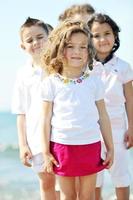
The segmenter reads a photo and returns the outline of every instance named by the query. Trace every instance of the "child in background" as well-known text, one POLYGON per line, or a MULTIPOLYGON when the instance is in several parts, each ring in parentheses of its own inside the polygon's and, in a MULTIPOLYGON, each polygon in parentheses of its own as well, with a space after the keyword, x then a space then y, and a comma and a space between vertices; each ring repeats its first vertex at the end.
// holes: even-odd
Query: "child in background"
POLYGON ((94 200, 95 191, 96 173, 111 166, 113 161, 113 146, 111 134, 111 129, 108 116, 104 104, 104 90, 100 80, 97 76, 92 76, 88 73, 84 73, 83 69, 86 65, 90 66, 92 62, 92 56, 93 50, 91 46, 91 36, 86 23, 67 20, 60 24, 51 34, 48 40, 48 46, 43 56, 44 68, 46 67, 50 75, 46 77, 42 84, 42 118, 41 122, 42 126, 42 142, 43 154, 45 161, 44 169, 46 173, 50 174, 54 172, 58 177, 60 189, 61 200, 76 200, 77 196, 75 188, 75 178, 79 176, 80 185, 79 196, 79 200, 94 200), (100 136, 101 132, 105 142, 107 150, 107 154, 104 162, 101 157, 101 147, 100 136))
POLYGON ((89 4, 79 4, 81 5, 75 4, 77 5, 73 5, 67 9, 59 16, 58 20, 61 22, 67 19, 69 19, 82 20, 87 23, 87 22, 89 18, 95 11, 95 9, 89 4))
POLYGON ((25 166, 32 167, 34 171, 38 174, 40 185, 41 200, 55 200, 55 179, 54 175, 44 173, 42 166, 43 166, 43 157, 41 151, 41 142, 39 124, 41 107, 40 94, 40 86, 42 81, 42 77, 44 76, 41 66, 40 59, 40 55, 42 50, 45 46, 49 32, 48 26, 44 22, 37 19, 31 18, 29 17, 20 28, 21 48, 27 52, 31 57, 31 62, 29 63, 19 71, 15 86, 12 109, 13 113, 17 114, 17 123, 18 135, 20 154, 20 158, 22 162, 25 166))
MULTIPOLYGON (((109 116, 110 117, 113 135, 114 149, 114 162, 112 166, 109 170, 114 185, 116 189, 117 200, 129 200, 130 186, 130 177, 128 169, 127 153, 127 149, 133 146, 133 89, 132 85, 133 75, 133 71, 128 63, 118 57, 114 54, 119 47, 120 43, 119 38, 119 34, 120 30, 118 26, 108 15, 102 14, 95 14, 89 19, 88 25, 93 36, 93 45, 96 51, 93 73, 95 74, 99 74, 105 86, 105 98, 104 98, 109 116), (127 114, 127 119, 125 118, 127 114), (100 67, 99 62, 101 65, 100 67)), ((97 179, 96 200, 101 200, 101 188, 103 184, 103 174, 99 174, 97 179)))

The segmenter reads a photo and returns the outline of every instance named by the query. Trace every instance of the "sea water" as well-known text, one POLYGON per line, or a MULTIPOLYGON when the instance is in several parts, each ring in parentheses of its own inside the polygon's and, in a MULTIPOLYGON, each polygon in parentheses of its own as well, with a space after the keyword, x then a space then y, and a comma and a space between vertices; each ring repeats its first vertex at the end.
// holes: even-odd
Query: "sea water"
POLYGON ((16 116, 11 114, 7 112, 1 112, 0 115, 0 200, 31 200, 29 199, 35 200, 39 200, 39 188, 38 179, 36 175, 33 172, 31 168, 28 168, 22 165, 19 158, 19 153, 17 137, 16 124, 16 116))
MULTIPOLYGON (((39 190, 39 184, 37 175, 33 172, 31 168, 26 168, 28 167, 23 166, 19 158, 19 153, 17 136, 16 123, 16 116, 8 112, 0 112, 0 200, 30 200, 30 199, 34 200, 38 200, 40 199, 39 190)), ((114 200, 114 197, 112 197, 114 192, 113 186, 111 182, 109 174, 105 171, 105 180, 103 190, 104 199, 107 200, 114 200)), ((132 183, 131 186, 133 192, 133 150, 129 150, 129 166, 131 174, 132 183)))

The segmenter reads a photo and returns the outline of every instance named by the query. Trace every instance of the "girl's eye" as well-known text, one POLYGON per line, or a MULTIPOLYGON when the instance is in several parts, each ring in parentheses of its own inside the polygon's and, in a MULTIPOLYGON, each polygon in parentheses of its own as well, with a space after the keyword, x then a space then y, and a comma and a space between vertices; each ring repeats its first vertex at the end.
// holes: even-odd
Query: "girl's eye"
POLYGON ((87 46, 81 46, 81 49, 87 49, 87 46))
POLYGON ((27 43, 32 43, 33 41, 34 40, 31 39, 27 40, 27 43))
POLYGON ((73 48, 73 46, 72 45, 68 45, 67 48, 73 48))
POLYGON ((105 35, 110 35, 111 33, 110 32, 106 32, 105 35))
POLYGON ((93 38, 99 38, 101 36, 98 34, 94 35, 93 34, 93 38))
POLYGON ((40 39, 38 40, 45 38, 42 36, 38 36, 37 39, 40 39))

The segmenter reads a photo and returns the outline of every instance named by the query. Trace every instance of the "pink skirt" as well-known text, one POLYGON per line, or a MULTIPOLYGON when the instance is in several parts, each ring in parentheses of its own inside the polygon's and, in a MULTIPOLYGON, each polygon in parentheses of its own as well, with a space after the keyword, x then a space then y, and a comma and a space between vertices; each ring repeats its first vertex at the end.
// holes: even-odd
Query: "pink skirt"
POLYGON ((103 162, 103 160, 101 158, 101 143, 100 141, 92 144, 78 145, 68 145, 51 142, 50 146, 51 148, 51 152, 55 158, 58 162, 59 163, 59 167, 54 166, 54 170, 55 174, 62 176, 71 176, 69 177, 78 176, 84 176, 99 172, 100 171, 106 168, 106 166, 102 164, 103 162))

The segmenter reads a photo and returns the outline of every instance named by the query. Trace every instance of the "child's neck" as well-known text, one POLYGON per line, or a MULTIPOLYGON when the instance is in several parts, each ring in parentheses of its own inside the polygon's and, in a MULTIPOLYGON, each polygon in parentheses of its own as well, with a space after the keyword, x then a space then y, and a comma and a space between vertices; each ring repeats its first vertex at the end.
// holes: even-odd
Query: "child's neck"
POLYGON ((100 62, 104 61, 108 56, 110 54, 97 54, 96 57, 100 62))
POLYGON ((68 68, 64 68, 61 74, 62 76, 73 79, 75 78, 79 78, 83 73, 83 72, 82 68, 78 68, 74 67, 75 68, 71 68, 69 71, 68 68))
POLYGON ((104 54, 97 54, 96 56, 96 60, 97 60, 104 64, 110 60, 111 58, 112 60, 113 54, 114 53, 107 53, 109 54, 106 53, 104 54))
POLYGON ((40 59, 33 59, 32 64, 33 68, 40 68, 41 64, 40 59))

